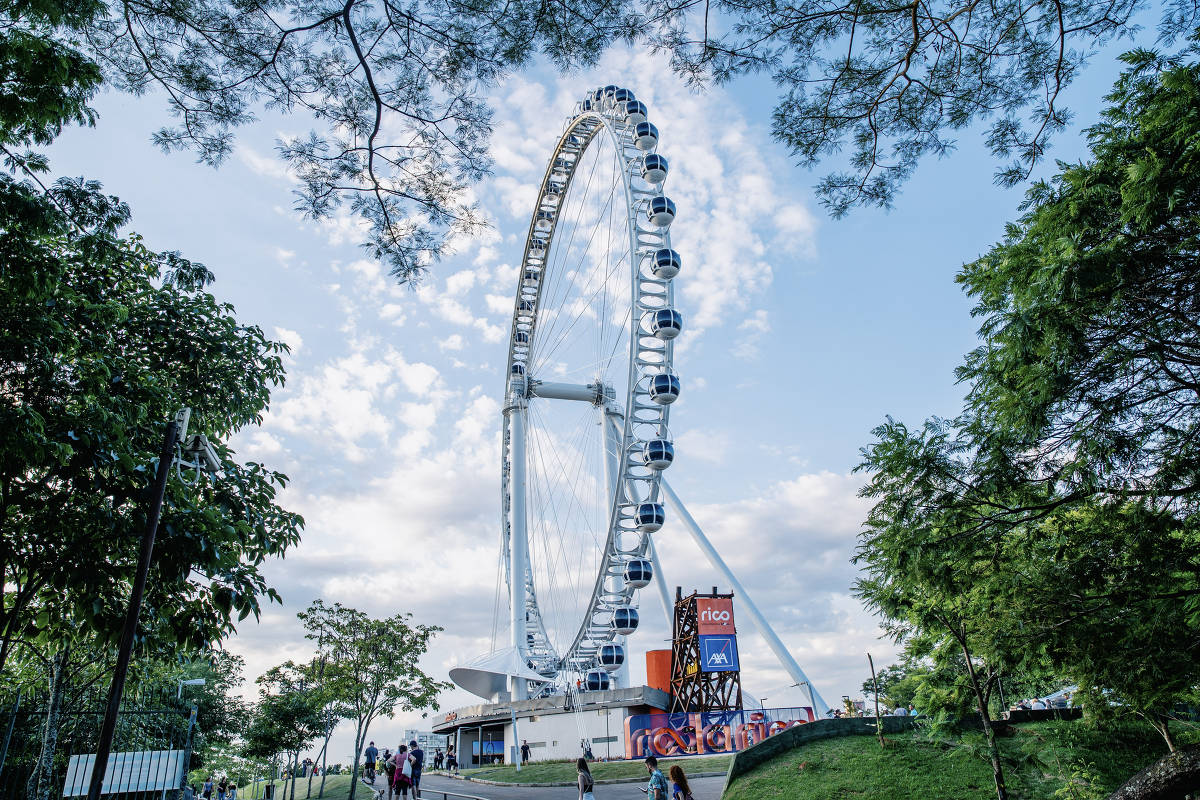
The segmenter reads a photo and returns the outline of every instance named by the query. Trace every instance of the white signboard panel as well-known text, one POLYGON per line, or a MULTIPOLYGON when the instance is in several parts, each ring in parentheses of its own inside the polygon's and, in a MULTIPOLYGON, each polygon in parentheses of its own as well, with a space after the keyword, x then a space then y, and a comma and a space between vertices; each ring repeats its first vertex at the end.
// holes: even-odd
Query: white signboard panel
MULTIPOLYGON (((181 788, 183 777, 185 750, 171 750, 167 751, 143 751, 110 754, 101 794, 149 792, 181 788)), ((95 754, 72 755, 69 763, 63 796, 68 797, 86 796, 93 771, 95 754)))

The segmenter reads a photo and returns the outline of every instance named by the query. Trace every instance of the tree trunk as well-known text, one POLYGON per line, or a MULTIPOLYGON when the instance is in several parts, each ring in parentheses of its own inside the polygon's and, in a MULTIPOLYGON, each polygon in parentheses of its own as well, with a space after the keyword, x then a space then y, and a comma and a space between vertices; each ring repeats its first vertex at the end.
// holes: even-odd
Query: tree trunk
POLYGON ((991 761, 998 800, 1007 800, 1007 791, 994 733, 992 726, 987 700, 984 695, 972 662, 970 653, 964 637, 957 637, 959 641, 964 655, 969 678, 976 697, 981 719, 982 726, 988 746, 989 757, 991 761))
POLYGON ((323 794, 325 786, 325 782, 327 774, 327 758, 328 742, 332 732, 332 728, 331 728, 324 745, 321 756, 321 769, 322 773, 321 777, 321 781, 319 789, 319 798, 324 796, 323 794))
POLYGON ((1133 776, 1109 796, 1108 800, 1178 800, 1188 794, 1200 791, 1200 745, 1193 745, 1169 753, 1161 759, 1133 776))
POLYGON ((356 729, 354 753, 351 768, 351 773, 350 790, 347 800, 354 800, 356 793, 356 789, 360 779, 358 770, 364 734, 361 719, 357 725, 356 729))
POLYGON ((298 778, 299 750, 293 752, 291 772, 290 795, 290 800, 295 800, 295 791, 298 778))
POLYGON ((30 800, 49 800, 54 789, 53 762, 56 753, 59 728, 59 720, 64 689, 64 674, 69 656, 69 648, 65 647, 52 657, 51 668, 49 700, 41 750, 36 766, 29 793, 30 800))
POLYGON ((1146 715, 1146 718, 1159 734, 1163 737, 1169 752, 1176 752, 1178 748, 1170 729, 1170 717, 1162 714, 1156 714, 1154 715, 1146 715))
MULTIPOLYGON (((329 749, 329 739, 332 734, 332 729, 325 733, 325 743, 320 748, 320 752, 318 756, 320 763, 325 764, 325 751, 329 749)), ((308 794, 305 795, 305 800, 312 797, 312 784, 313 772, 317 772, 317 763, 315 759, 312 765, 312 769, 308 771, 308 794)), ((325 788, 325 777, 320 778, 320 792, 324 792, 325 788)), ((321 796, 319 792, 317 796, 321 796)), ((326 771, 323 768, 322 772, 326 771)))

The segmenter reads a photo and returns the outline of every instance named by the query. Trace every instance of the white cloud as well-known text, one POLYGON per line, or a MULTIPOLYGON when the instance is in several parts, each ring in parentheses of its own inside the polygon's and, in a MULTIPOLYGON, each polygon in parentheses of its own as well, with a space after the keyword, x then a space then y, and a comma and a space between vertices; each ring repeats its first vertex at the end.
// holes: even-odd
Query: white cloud
POLYGON ((760 309, 748 316, 737 326, 738 334, 735 338, 731 351, 737 358, 748 359, 757 358, 759 354, 759 344, 763 336, 771 330, 768 311, 760 309))
POLYGON ((235 155, 252 173, 258 176, 284 180, 290 183, 298 183, 297 179, 288 168, 285 162, 275 157, 263 155, 244 144, 238 144, 235 149, 235 155))
POLYGON ((732 443, 732 437, 726 432, 696 428, 687 430, 675 437, 676 452, 679 456, 713 464, 720 464, 724 462, 729 454, 732 443))
POLYGON ((293 357, 297 355, 301 350, 303 346, 303 338, 299 333, 291 329, 275 326, 274 331, 275 337, 289 346, 293 357))
POLYGON ((275 258, 279 265, 285 269, 290 268, 292 259, 294 259, 296 253, 293 251, 285 249, 277 246, 274 250, 275 258))

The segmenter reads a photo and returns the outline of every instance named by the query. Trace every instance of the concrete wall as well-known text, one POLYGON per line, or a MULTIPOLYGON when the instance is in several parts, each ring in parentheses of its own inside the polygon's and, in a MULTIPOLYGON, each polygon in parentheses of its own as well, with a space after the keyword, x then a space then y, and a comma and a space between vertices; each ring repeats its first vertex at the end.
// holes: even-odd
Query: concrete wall
MULTIPOLYGON (((761 764, 808 742, 835 737, 855 735, 876 735, 875 718, 871 717, 826 719, 790 728, 735 754, 727 773, 725 787, 736 777, 753 769, 761 764)), ((1082 708, 1069 709, 1019 710, 1007 712, 1004 720, 996 720, 994 724, 1002 724, 1006 721, 1013 724, 1060 719, 1065 721, 1082 718, 1082 708)), ((912 728, 918 719, 910 717, 883 716, 882 721, 885 734, 895 734, 912 728)), ((964 727, 973 728, 982 725, 977 716, 963 721, 964 727)))
MULTIPOLYGON (((732 779, 779 755, 787 752, 807 742, 843 736, 862 735, 876 735, 875 717, 855 718, 824 719, 790 728, 735 754, 726 777, 726 788, 732 779)), ((882 720, 885 734, 895 734, 913 727, 915 720, 910 717, 884 716, 882 720)))
POLYGON ((1006 712, 1003 718, 1014 724, 1026 722, 1053 720, 1073 720, 1082 718, 1083 708, 1068 708, 1064 709, 1025 710, 1019 709, 1006 712))
POLYGON ((514 741, 511 722, 505 727, 506 744, 519 746, 521 740, 526 740, 531 747, 530 761, 573 759, 581 757, 580 738, 591 739, 593 755, 597 758, 623 758, 624 750, 623 735, 624 721, 629 709, 619 707, 603 709, 588 709, 577 712, 537 715, 518 720, 517 737, 514 741))

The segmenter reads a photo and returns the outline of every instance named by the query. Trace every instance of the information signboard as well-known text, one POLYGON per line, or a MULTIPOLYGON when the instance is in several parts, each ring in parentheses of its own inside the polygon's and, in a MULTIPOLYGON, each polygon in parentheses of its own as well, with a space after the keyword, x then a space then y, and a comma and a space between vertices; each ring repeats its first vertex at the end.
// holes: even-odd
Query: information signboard
POLYGON ((734 619, 732 598, 713 598, 697 597, 696 602, 698 632, 701 636, 710 635, 732 635, 736 633, 734 619))
POLYGON ((700 635, 699 641, 701 660, 701 672, 730 672, 739 670, 738 654, 735 635, 700 635))
MULTIPOLYGON (((179 789, 183 784, 185 751, 181 750, 143 751, 111 753, 102 786, 102 794, 122 794, 179 789)), ((88 793, 95 758, 95 754, 71 755, 63 792, 63 797, 79 797, 88 793)))

